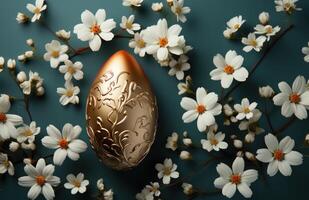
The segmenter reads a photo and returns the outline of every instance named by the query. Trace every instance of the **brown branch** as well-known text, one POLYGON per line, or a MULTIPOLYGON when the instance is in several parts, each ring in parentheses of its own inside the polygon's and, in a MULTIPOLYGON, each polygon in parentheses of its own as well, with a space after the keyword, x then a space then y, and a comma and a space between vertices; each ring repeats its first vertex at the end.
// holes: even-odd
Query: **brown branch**
MULTIPOLYGON (((256 70, 272 49, 283 36, 295 26, 292 24, 278 34, 278 36, 274 38, 273 43, 272 41, 268 47, 267 47, 260 58, 253 66, 250 72, 249 71, 249 75, 247 79, 247 80, 253 75, 256 70)), ((223 103, 236 89, 244 83, 245 82, 239 82, 231 88, 221 99, 220 97, 220 102, 223 103)))
POLYGON ((277 135, 283 132, 287 129, 296 121, 297 118, 294 114, 289 120, 276 130, 274 132, 275 135, 277 135))

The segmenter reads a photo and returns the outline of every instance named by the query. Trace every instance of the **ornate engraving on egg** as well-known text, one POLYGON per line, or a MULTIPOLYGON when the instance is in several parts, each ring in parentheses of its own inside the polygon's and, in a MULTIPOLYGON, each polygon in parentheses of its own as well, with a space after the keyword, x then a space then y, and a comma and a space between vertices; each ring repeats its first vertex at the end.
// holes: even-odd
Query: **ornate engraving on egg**
POLYGON ((157 124, 157 109, 156 100, 151 88, 150 84, 142 69, 134 58, 130 54, 125 51, 119 51, 113 55, 101 68, 91 87, 87 100, 86 114, 87 128, 88 135, 92 146, 101 160, 108 166, 114 169, 121 170, 126 170, 138 165, 148 153, 155 137, 157 124))

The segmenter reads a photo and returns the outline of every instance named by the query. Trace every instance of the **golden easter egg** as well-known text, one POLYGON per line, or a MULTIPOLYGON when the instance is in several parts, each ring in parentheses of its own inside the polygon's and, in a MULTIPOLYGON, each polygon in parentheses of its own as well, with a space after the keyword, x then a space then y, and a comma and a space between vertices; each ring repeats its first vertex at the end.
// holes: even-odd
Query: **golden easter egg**
POLYGON ((87 99, 86 112, 87 130, 91 145, 100 159, 108 166, 117 170, 125 170, 137 166, 145 157, 148 153, 154 141, 157 124, 157 109, 156 100, 148 80, 143 70, 132 55, 125 51, 121 50, 111 56, 105 64, 100 69, 92 85, 87 99))

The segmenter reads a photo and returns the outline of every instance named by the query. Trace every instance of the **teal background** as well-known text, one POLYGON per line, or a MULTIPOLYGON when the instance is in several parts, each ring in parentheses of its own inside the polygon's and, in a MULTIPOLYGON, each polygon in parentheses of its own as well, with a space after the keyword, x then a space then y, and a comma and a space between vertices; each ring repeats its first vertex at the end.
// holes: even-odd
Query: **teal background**
MULTIPOLYGON (((219 83, 210 80, 209 73, 213 68, 212 57, 218 53, 224 54, 230 49, 234 49, 245 57, 244 65, 250 69, 260 55, 256 53, 246 53, 241 50, 243 46, 239 43, 226 40, 222 35, 227 20, 234 16, 241 14, 247 20, 246 27, 251 27, 258 23, 257 15, 263 11, 268 11, 271 16, 271 23, 283 27, 292 21, 296 26, 276 45, 250 80, 234 93, 236 99, 246 96, 259 102, 257 90, 260 85, 270 84, 277 90, 277 83, 283 79, 291 83, 297 75, 301 74, 309 79, 309 64, 304 62, 301 47, 306 46, 309 39, 309 1, 302 0, 297 4, 304 9, 289 17, 282 13, 276 13, 273 1, 269 0, 187 0, 186 4, 192 8, 192 12, 188 16, 188 22, 181 25, 188 44, 192 45, 194 49, 190 54, 192 68, 189 73, 193 77, 194 87, 203 86, 215 91, 219 92, 219 83)), ((83 153, 79 161, 73 162, 67 158, 62 166, 56 168, 56 175, 61 177, 64 184, 66 174, 82 172, 91 183, 85 194, 72 196, 69 191, 62 188, 56 190, 56 199, 91 199, 96 192, 96 179, 103 177, 108 188, 113 188, 116 200, 134 199, 135 194, 141 190, 145 184, 156 179, 155 163, 162 162, 165 157, 170 157, 179 164, 179 168, 181 175, 199 168, 195 162, 184 163, 179 161, 176 154, 169 151, 164 148, 167 136, 174 131, 181 133, 186 129, 193 138, 199 139, 201 135, 197 130, 195 123, 189 124, 183 124, 181 118, 183 111, 179 105, 181 97, 177 95, 177 80, 167 75, 167 69, 159 67, 157 63, 150 57, 142 58, 136 57, 147 74, 157 97, 159 109, 159 125, 156 140, 147 158, 135 169, 125 172, 114 171, 101 164, 90 147, 87 152, 83 153)), ((32 97, 30 108, 34 119, 42 129, 39 139, 46 134, 45 128, 49 123, 61 128, 67 122, 83 126, 82 139, 88 141, 85 129, 84 110, 86 97, 91 83, 102 63, 117 50, 124 49, 129 51, 127 38, 103 44, 100 52, 82 55, 74 59, 83 61, 85 77, 82 81, 77 83, 81 89, 81 105, 64 107, 59 104, 56 88, 64 85, 63 75, 49 67, 49 63, 42 61, 33 61, 19 69, 38 71, 45 81, 46 95, 42 98, 32 97)), ((6 58, 15 57, 28 49, 24 42, 28 37, 35 40, 39 55, 43 55, 45 43, 49 42, 54 38, 48 31, 36 24, 24 26, 17 24, 15 18, 18 11, 26 12, 26 0, 2 0, 0 8, 0 55, 6 58)), ((54 0, 48 2, 48 12, 46 16, 46 22, 55 30, 63 28, 72 31, 75 24, 80 23, 80 14, 85 8, 94 12, 100 8, 106 9, 108 18, 113 18, 119 23, 122 16, 132 13, 131 9, 122 6, 120 0, 54 0)), ((293 173, 291 177, 284 177, 278 174, 265 182, 260 180, 252 184, 253 199, 257 200, 274 199, 288 200, 293 199, 308 199, 309 164, 305 157, 303 166, 293 167, 293 173)), ((2 176, 0 182, 0 193, 1 199, 26 199, 28 188, 23 188, 17 185, 17 178, 24 175, 23 166, 19 165, 16 171, 16 177, 2 176)), ((137 21, 144 26, 154 24, 162 15, 152 12, 150 8, 152 0, 145 0, 144 7, 135 12, 137 21)), ((193 178, 194 182, 198 187, 213 190, 213 180, 217 175, 214 164, 193 178)), ((296 123, 284 133, 296 139, 298 147, 302 146, 304 136, 309 131, 308 120, 296 123)), ((0 75, 0 93, 8 93, 16 96, 20 96, 18 89, 13 81, 8 76, 8 71, 3 71, 0 75)), ((185 199, 180 190, 171 189, 170 191, 163 190, 162 199, 185 199)), ((271 117, 276 128, 287 120, 281 116, 277 108, 271 117)), ((10 112, 20 114, 29 122, 22 103, 18 101, 10 112)), ((80 42, 72 33, 73 47, 80 47, 88 44, 80 42)), ((46 155, 53 152, 41 146, 37 139, 41 156, 46 155)), ((176 23, 175 17, 170 14, 166 16, 170 24, 176 23)), ((207 154, 203 152, 197 155, 199 160, 207 160, 207 154)), ((198 199, 225 199, 220 194, 208 198, 202 197, 198 199)), ((259 136, 256 142, 264 146, 263 136, 259 136)), ((233 199, 243 199, 238 193, 233 199)), ((226 129, 226 133, 234 133, 233 130, 226 129)), ((304 149, 297 149, 304 153, 304 149)))

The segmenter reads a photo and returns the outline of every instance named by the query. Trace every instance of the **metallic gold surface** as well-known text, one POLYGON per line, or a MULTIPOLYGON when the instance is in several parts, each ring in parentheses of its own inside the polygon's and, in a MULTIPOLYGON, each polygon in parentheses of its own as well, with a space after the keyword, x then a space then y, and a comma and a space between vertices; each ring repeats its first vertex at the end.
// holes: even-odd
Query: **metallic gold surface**
POLYGON ((99 158, 108 166, 114 169, 121 170, 129 169, 139 164, 149 152, 150 148, 154 141, 157 123, 157 108, 156 101, 149 82, 142 69, 134 58, 130 54, 125 51, 119 51, 110 57, 108 61, 102 66, 95 79, 90 90, 87 100, 86 116, 87 124, 87 130, 90 141, 99 158))

